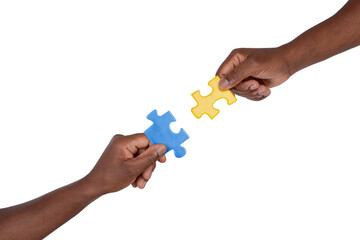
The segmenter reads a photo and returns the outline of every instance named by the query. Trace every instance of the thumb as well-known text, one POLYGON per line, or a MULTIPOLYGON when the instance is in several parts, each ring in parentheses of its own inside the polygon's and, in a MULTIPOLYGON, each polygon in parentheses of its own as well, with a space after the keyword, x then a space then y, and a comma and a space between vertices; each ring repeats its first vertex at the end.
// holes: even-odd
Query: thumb
POLYGON ((167 149, 165 145, 161 144, 155 144, 157 145, 153 145, 148 148, 133 160, 129 161, 129 165, 131 165, 135 172, 139 174, 143 172, 146 168, 155 163, 159 158, 163 156, 167 149))
POLYGON ((252 72, 252 68, 249 63, 249 61, 245 60, 245 61, 234 68, 233 71, 232 71, 220 80, 219 84, 219 88, 223 90, 227 90, 232 88, 237 85, 241 82, 247 78, 251 76, 252 72))

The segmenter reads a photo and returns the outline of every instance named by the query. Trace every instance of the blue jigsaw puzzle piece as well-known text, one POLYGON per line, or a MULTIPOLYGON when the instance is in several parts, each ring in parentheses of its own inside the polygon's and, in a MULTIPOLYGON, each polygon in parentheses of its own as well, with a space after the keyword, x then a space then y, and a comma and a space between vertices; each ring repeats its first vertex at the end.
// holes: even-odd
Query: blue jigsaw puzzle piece
POLYGON ((146 117, 153 122, 153 125, 151 126, 144 132, 152 144, 163 144, 168 148, 166 153, 173 149, 175 157, 179 158, 183 157, 186 153, 186 149, 180 145, 190 137, 188 135, 183 128, 180 129, 179 133, 175 133, 171 131, 170 126, 171 122, 177 121, 170 111, 166 112, 164 115, 160 116, 158 115, 157 110, 154 110, 146 117))

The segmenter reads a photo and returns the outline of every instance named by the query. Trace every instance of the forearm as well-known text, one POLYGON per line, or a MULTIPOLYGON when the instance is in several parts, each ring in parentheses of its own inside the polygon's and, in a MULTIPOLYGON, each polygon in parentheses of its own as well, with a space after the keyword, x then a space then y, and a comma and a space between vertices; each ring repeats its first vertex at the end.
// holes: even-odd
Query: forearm
POLYGON ((73 217, 99 196, 99 194, 95 193, 84 179, 78 181, 49 193, 43 196, 28 202, 19 205, 4 209, 0 209, 0 233, 1 239, 13 240, 18 239, 30 239, 28 240, 42 239, 73 217))
POLYGON ((289 64, 290 75, 306 67, 321 61, 354 47, 358 46, 360 43, 360 0, 350 0, 340 11, 330 18, 305 32, 291 42, 280 47, 284 57, 289 64))
POLYGON ((164 155, 166 151, 166 146, 161 144, 152 145, 144 133, 127 136, 115 135, 110 142, 95 166, 87 176, 80 180, 26 203, 4 209, 0 209, 0 239, 13 240, 35 240, 44 238, 53 231, 69 220, 77 214, 93 201, 105 194, 122 190, 137 180, 148 181, 157 161, 165 161, 164 155))

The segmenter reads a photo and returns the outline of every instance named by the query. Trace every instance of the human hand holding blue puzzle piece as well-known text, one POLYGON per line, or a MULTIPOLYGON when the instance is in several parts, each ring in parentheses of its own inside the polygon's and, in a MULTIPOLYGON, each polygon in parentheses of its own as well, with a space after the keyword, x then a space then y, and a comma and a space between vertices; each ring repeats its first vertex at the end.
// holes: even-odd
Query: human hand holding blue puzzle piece
POLYGON ((153 122, 153 125, 151 126, 144 132, 152 144, 164 144, 167 148, 166 154, 169 150, 174 150, 175 157, 179 158, 183 157, 186 153, 186 149, 180 145, 190 137, 188 135, 183 128, 180 129, 179 133, 174 133, 170 128, 170 123, 176 121, 175 117, 174 117, 170 111, 169 111, 164 114, 160 116, 158 115, 157 110, 154 110, 146 117, 153 122))

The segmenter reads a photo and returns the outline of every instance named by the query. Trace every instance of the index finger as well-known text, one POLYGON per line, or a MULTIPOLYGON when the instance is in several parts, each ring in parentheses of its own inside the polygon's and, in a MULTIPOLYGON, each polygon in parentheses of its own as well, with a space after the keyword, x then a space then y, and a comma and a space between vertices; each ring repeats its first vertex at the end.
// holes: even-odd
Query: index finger
POLYGON ((246 59, 246 55, 240 52, 242 51, 238 49, 234 49, 229 55, 223 62, 218 69, 216 73, 221 79, 231 72, 241 63, 246 59))

